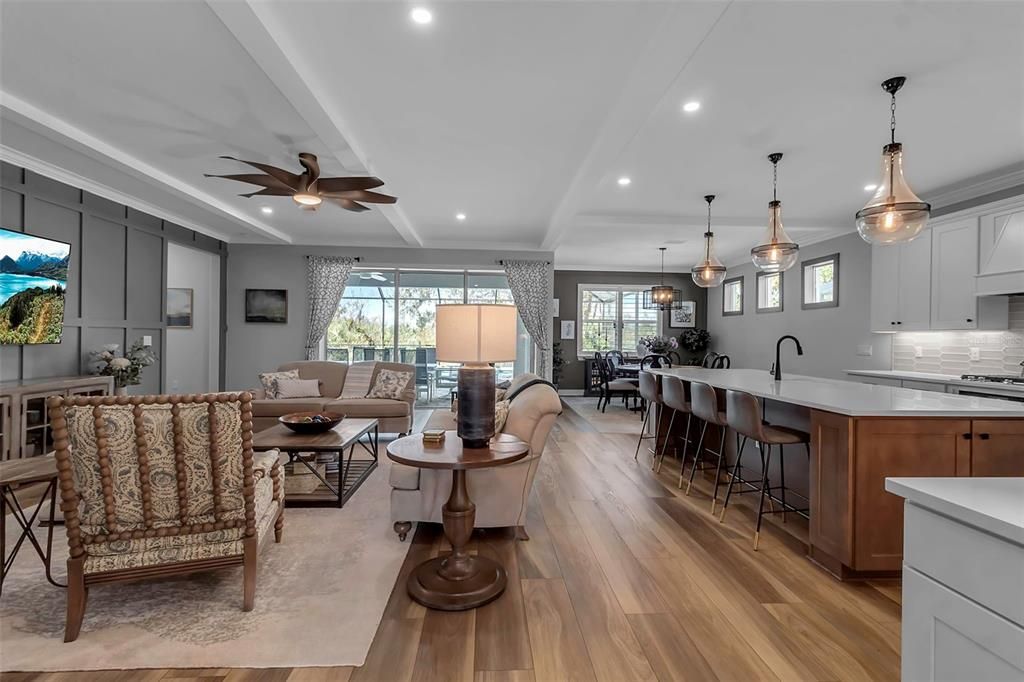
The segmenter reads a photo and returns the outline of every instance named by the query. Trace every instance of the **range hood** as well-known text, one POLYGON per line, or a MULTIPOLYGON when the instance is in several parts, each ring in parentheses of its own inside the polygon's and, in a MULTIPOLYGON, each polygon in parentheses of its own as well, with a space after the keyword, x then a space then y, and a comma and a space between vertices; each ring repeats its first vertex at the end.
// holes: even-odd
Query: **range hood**
POLYGON ((980 246, 979 273, 976 277, 976 296, 984 296, 1018 294, 1024 293, 1024 211, 1019 209, 1001 214, 982 216, 980 223, 980 246))

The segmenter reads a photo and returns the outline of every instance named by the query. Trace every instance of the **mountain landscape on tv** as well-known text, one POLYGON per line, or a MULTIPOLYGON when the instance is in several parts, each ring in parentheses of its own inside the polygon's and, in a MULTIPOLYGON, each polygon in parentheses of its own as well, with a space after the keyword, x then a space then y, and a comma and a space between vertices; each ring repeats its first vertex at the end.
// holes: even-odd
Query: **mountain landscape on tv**
POLYGON ((0 344, 35 344, 60 342, 63 325, 65 295, 70 249, 69 245, 16 232, 0 229, 0 318, 0 344))

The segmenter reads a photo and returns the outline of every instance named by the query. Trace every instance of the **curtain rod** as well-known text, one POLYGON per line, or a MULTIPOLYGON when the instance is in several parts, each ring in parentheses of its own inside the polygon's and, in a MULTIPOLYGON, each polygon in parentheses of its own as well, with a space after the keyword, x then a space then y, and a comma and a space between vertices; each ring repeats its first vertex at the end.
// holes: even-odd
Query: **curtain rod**
MULTIPOLYGON (((352 259, 357 262, 361 262, 363 260, 362 257, 353 257, 352 259)), ((314 256, 312 254, 308 254, 304 257, 308 259, 312 257, 314 256)))
MULTIPOLYGON (((495 261, 497 264, 501 265, 505 265, 505 261, 500 259, 495 261)), ((552 265, 551 261, 543 261, 543 263, 547 265, 552 265)))

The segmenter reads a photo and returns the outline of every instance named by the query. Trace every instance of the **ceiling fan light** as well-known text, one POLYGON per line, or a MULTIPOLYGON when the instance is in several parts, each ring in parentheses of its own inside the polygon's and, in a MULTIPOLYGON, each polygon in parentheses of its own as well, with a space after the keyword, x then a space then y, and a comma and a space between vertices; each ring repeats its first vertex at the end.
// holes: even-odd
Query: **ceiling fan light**
POLYGON ((317 206, 322 203, 322 199, 320 196, 313 194, 300 192, 293 195, 293 201, 302 206, 317 206))
POLYGON ((883 147, 882 160, 882 180, 868 204, 856 214, 856 225, 861 238, 870 243, 887 244, 910 241, 922 231, 930 214, 930 204, 921 201, 907 184, 904 178, 902 163, 902 144, 892 143, 883 147))

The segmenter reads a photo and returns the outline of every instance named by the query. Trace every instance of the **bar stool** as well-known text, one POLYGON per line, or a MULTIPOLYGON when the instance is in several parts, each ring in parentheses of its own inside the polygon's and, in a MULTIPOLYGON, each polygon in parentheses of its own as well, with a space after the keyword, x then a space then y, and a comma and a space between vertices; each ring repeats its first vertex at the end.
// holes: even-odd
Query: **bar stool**
MULTIPOLYGON (((717 461, 715 465, 715 485, 710 513, 714 514, 717 500, 721 470, 724 459, 724 447, 728 426, 727 413, 718 409, 718 394, 714 387, 702 382, 693 381, 690 386, 692 411, 694 415, 703 421, 696 452, 685 493, 689 495, 695 473, 710 468, 710 466, 700 467, 702 456, 706 450, 717 457, 717 461), (719 447, 717 452, 704 447, 705 437, 709 424, 719 427, 721 433, 719 447)), ((680 478, 678 487, 682 487, 682 472, 680 472, 680 478)))
POLYGON ((658 458, 656 471, 660 471, 669 442, 672 438, 672 432, 677 414, 686 413, 686 426, 683 441, 683 450, 680 456, 680 477, 684 467, 687 447, 690 443, 690 431, 692 416, 691 403, 687 399, 685 383, 679 378, 674 376, 665 375, 661 377, 662 394, 661 398, 664 406, 672 410, 667 433, 658 458))
POLYGON ((651 411, 655 404, 662 405, 662 387, 658 376, 648 371, 641 370, 638 377, 639 381, 639 391, 644 409, 643 421, 634 459, 638 460, 639 450, 643 440, 653 438, 657 441, 658 430, 652 435, 644 435, 645 430, 648 423, 651 411))
POLYGON ((795 512, 808 519, 808 509, 799 509, 787 503, 784 472, 784 445, 804 444, 809 459, 809 433, 786 427, 776 426, 764 422, 761 406, 756 397, 746 392, 726 390, 726 413, 728 424, 736 433, 743 436, 743 442, 738 451, 733 476, 729 484, 720 519, 724 518, 734 481, 739 471, 743 448, 748 439, 756 441, 762 460, 762 469, 758 511, 754 539, 754 550, 757 551, 766 495, 772 507, 769 513, 783 512, 784 521, 786 512, 795 512), (772 449, 775 445, 779 446, 780 485, 777 489, 781 491, 781 499, 773 496, 769 480, 772 449), (781 510, 774 509, 773 502, 779 502, 781 510))

